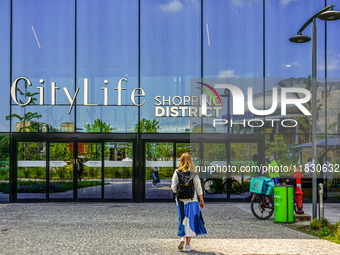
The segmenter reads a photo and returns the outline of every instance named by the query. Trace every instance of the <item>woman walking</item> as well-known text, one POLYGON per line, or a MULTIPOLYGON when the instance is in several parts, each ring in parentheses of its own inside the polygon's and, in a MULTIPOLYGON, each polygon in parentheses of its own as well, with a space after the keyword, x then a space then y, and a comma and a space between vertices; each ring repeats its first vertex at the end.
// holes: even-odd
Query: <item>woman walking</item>
POLYGON ((186 242, 185 251, 191 251, 190 243, 192 236, 207 234, 207 233, 202 216, 201 211, 204 207, 203 194, 200 180, 197 174, 194 173, 195 167, 191 157, 188 153, 183 153, 180 158, 178 170, 176 169, 172 178, 172 189, 176 196, 176 203, 179 217, 178 228, 178 236, 181 237, 178 245, 178 249, 183 249, 186 242), (197 193, 199 197, 199 203, 197 199, 197 193))

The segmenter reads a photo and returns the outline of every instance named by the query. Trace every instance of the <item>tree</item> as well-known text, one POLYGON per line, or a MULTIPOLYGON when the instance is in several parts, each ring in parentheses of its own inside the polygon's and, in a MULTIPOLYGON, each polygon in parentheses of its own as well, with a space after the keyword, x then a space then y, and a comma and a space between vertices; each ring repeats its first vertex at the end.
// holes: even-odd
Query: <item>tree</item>
POLYGON ((84 126, 86 131, 86 132, 91 133, 89 132, 102 133, 106 133, 110 132, 110 124, 108 124, 100 119, 97 119, 93 122, 95 123, 91 125, 88 123, 84 126))
POLYGON ((25 80, 25 92, 24 92, 17 87, 17 91, 19 92, 21 96, 24 96, 25 101, 20 100, 19 98, 18 100, 20 104, 25 104, 25 102, 26 102, 28 97, 31 97, 31 102, 27 105, 23 105, 24 110, 24 114, 25 115, 21 116, 17 114, 13 114, 6 116, 6 120, 10 120, 12 118, 18 118, 20 122, 23 122, 23 126, 19 129, 19 132, 37 132, 39 129, 39 124, 37 123, 33 123, 33 125, 30 125, 26 127, 26 122, 30 121, 35 118, 38 119, 42 117, 42 115, 41 115, 36 112, 35 113, 31 112, 26 112, 26 106, 31 105, 35 105, 36 100, 38 99, 33 96, 40 94, 38 92, 32 93, 31 94, 28 90, 27 92, 28 87, 27 80, 25 80))

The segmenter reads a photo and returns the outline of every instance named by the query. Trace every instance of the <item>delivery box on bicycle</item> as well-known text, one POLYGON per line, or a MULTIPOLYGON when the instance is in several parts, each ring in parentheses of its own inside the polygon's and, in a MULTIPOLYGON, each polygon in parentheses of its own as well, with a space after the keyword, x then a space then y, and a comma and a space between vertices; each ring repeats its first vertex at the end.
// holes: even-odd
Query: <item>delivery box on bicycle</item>
POLYGON ((274 187, 275 185, 274 181, 269 178, 262 176, 258 176, 260 177, 255 177, 251 178, 250 187, 250 192, 252 193, 263 194, 268 196, 273 194, 274 187))

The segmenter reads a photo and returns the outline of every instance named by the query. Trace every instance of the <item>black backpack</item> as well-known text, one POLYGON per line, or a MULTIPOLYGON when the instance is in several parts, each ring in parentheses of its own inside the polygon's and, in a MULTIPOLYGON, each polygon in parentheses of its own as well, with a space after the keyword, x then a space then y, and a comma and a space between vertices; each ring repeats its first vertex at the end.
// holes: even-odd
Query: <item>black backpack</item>
POLYGON ((196 175, 197 174, 189 171, 187 172, 177 171, 178 180, 177 191, 177 198, 180 199, 193 199, 194 197, 195 190, 194 183, 194 178, 196 175))

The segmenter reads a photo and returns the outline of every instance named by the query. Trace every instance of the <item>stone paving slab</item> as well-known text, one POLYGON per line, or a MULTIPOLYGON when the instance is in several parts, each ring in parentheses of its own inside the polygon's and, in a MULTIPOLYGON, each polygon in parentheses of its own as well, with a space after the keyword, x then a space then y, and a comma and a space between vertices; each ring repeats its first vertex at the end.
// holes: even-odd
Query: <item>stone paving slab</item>
MULTIPOLYGON (((0 231, 0 254, 114 254, 181 254, 177 248, 178 241, 177 232, 178 217, 175 203, 145 203, 141 204, 131 203, 31 203, 29 204, 7 204, 0 206, 0 230, 9 229, 5 231, 0 231)), ((340 254, 340 245, 335 244, 288 228, 271 220, 265 221, 258 220, 250 213, 231 204, 223 203, 207 203, 203 213, 208 235, 193 238, 192 242, 193 254, 326 254, 340 254)))
MULTIPOLYGON (((322 240, 312 240, 280 239, 203 239, 201 240, 194 240, 191 245, 193 254, 304 254, 308 255, 315 254, 340 254, 339 247, 340 245, 322 240), (323 248, 327 244, 327 249, 323 248)), ((176 243, 177 239, 168 239, 164 240, 160 239, 149 240, 150 243, 161 243, 168 251, 176 243)), ((177 253, 181 255, 181 252, 177 253)))

